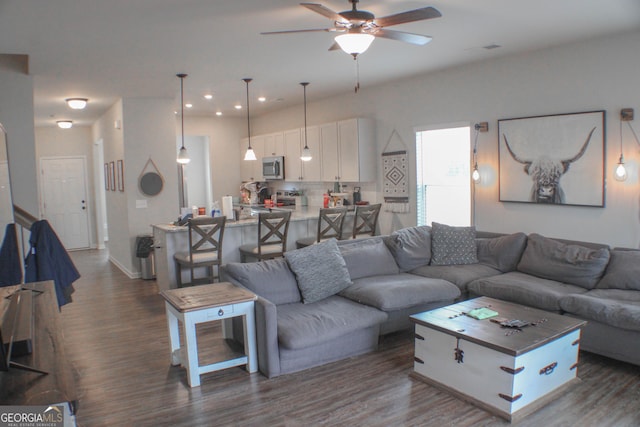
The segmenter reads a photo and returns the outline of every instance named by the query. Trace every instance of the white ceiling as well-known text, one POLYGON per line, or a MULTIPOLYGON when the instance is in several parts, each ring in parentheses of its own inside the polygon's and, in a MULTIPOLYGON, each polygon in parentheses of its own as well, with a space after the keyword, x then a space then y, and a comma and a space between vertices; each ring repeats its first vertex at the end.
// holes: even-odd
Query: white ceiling
MULTIPOLYGON (((353 59, 342 51, 327 51, 333 41, 331 33, 320 32, 265 36, 259 32, 293 29, 327 28, 333 25, 328 19, 301 6, 294 0, 0 0, 0 54, 28 54, 30 74, 34 77, 35 126, 53 125, 55 120, 72 119, 78 125, 88 125, 101 116, 119 97, 167 97, 175 99, 179 109, 179 80, 175 75, 182 72, 190 75, 185 81, 185 102, 193 102, 194 108, 186 114, 212 114, 218 109, 227 116, 246 114, 234 110, 232 105, 245 102, 245 85, 241 78, 252 77, 251 99, 263 94, 268 100, 262 104, 251 101, 252 116, 302 102, 302 89, 298 82, 309 81, 307 96, 310 101, 353 90, 356 66, 353 59), (72 111, 65 106, 64 98, 85 97, 91 100, 85 111, 72 111), (202 97, 209 90, 215 96, 210 102, 202 97)), ((391 29, 433 36, 433 41, 424 47, 379 38, 359 59, 361 89, 388 81, 498 56, 537 49, 569 42, 640 29, 640 0, 362 0, 357 8, 372 12, 378 17, 432 5, 443 14, 441 18, 395 26, 391 29), (493 43, 502 47, 490 50, 482 48, 493 43)), ((351 9, 347 0, 319 0, 318 2, 337 12, 351 9)))

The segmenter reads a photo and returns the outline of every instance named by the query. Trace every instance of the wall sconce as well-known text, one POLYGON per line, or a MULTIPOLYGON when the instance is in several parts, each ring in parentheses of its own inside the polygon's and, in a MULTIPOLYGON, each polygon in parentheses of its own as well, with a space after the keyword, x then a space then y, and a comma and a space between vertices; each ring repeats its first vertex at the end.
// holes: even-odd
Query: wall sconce
POLYGON ((249 97, 249 83, 253 80, 250 78, 244 78, 243 80, 246 84, 246 95, 247 117, 248 141, 248 147, 244 157, 244 161, 252 161, 257 160, 255 153, 251 146, 251 135, 250 120, 249 97))
POLYGON ((477 158, 477 144, 478 136, 480 132, 488 132, 488 122, 482 122, 474 125, 475 132, 473 152, 473 165, 472 176, 471 174, 473 180, 476 184, 480 182, 481 178, 480 173, 478 169, 477 158))

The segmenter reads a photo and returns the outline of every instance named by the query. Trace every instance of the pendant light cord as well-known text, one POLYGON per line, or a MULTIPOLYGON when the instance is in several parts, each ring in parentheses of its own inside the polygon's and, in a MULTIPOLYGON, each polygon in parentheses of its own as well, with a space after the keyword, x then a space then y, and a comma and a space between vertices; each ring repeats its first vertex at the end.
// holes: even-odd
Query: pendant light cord
POLYGON ((251 141, 250 120, 250 116, 249 95, 249 82, 253 81, 252 80, 251 78, 246 78, 242 80, 244 80, 246 84, 246 98, 247 118, 248 140, 248 149, 252 149, 251 145, 251 141))
POLYGON ((179 74, 180 79, 181 95, 181 149, 185 149, 184 142, 184 99, 183 86, 184 78, 187 76, 184 74, 179 74))
POLYGON ((306 82, 304 82, 300 84, 303 86, 304 102, 304 119, 305 139, 305 149, 308 149, 307 136, 307 109, 306 90, 306 86, 310 83, 306 82))

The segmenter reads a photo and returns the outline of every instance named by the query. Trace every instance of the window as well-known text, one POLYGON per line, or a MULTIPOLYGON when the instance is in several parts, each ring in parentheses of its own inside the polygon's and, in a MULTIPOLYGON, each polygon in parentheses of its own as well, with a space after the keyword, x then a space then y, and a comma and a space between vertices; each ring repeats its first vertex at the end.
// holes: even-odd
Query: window
POLYGON ((467 226, 471 224, 471 216, 470 143, 470 126, 465 126, 447 128, 416 131, 417 222, 418 225, 430 225, 433 221, 446 224, 460 226, 467 226))

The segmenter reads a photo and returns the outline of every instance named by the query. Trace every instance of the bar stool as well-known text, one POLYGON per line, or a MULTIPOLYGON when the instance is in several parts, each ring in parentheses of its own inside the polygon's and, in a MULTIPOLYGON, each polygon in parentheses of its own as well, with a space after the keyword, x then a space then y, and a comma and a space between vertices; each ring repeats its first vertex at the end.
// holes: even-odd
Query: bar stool
POLYGON ((381 208, 381 204, 374 204, 372 205, 356 205, 354 217, 354 221, 351 238, 356 239, 363 236, 375 236, 379 213, 381 208))
POLYGON ((263 212, 259 213, 258 226, 258 240, 257 244, 248 244, 240 246, 240 250, 241 262, 247 262, 247 258, 254 258, 260 261, 284 256, 286 249, 288 230, 291 211, 276 211, 272 212, 263 212))
POLYGON ((189 248, 188 252, 179 252, 174 255, 176 270, 176 280, 179 288, 183 286, 210 283, 215 282, 214 266, 220 267, 222 259, 222 244, 226 219, 224 216, 214 218, 202 216, 203 217, 192 218, 188 220, 188 238, 189 248), (206 267, 207 271, 207 276, 200 278, 194 278, 194 268, 206 267), (187 283, 182 283, 182 269, 187 267, 190 271, 190 277, 191 281, 187 283))
POLYGON ((347 207, 338 207, 336 208, 322 208, 319 210, 319 214, 316 237, 314 236, 298 239, 296 242, 296 248, 302 248, 331 238, 342 239, 343 226, 347 211, 347 207))

